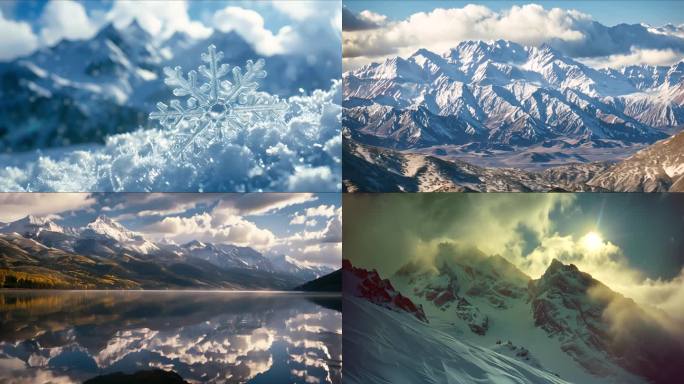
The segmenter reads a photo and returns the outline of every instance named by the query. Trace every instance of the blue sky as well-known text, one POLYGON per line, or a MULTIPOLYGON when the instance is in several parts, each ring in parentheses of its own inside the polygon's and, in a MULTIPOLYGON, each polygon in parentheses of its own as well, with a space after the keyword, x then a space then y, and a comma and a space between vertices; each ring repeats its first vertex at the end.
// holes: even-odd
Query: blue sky
MULTIPOLYGON (((595 20, 609 26, 624 23, 638 23, 643 22, 655 25, 662 25, 667 23, 684 24, 684 12, 682 12, 682 2, 677 0, 659 1, 600 1, 586 0, 582 1, 533 1, 547 8, 557 8, 575 9, 593 16, 595 20)), ((416 12, 429 11, 435 8, 460 8, 468 4, 480 4, 497 11, 509 8, 513 5, 522 5, 530 3, 530 1, 403 1, 391 1, 379 0, 375 1, 359 0, 346 0, 343 5, 351 10, 358 12, 365 10, 369 10, 386 15, 395 20, 403 19, 416 12)))
POLYGON ((0 193, 0 222, 10 222, 29 215, 52 217, 55 222, 63 226, 81 228, 101 215, 112 218, 129 229, 140 233, 150 240, 184 243, 192 240, 250 246, 266 254, 285 254, 301 261, 334 266, 339 266, 341 258, 341 196, 336 193, 309 194, 303 193, 206 194, 193 194, 101 193, 97 194, 73 193, 42 194, 38 193, 0 193))

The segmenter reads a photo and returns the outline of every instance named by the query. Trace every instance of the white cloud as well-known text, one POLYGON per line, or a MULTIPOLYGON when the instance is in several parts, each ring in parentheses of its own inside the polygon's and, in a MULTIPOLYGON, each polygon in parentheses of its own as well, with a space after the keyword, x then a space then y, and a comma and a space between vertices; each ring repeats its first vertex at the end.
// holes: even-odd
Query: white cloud
POLYGON ((334 205, 318 205, 320 206, 307 208, 305 211, 307 217, 314 217, 318 216, 325 217, 332 217, 336 214, 336 210, 334 205))
POLYGON ((271 3, 278 10, 286 14, 293 19, 300 21, 315 17, 320 15, 319 11, 321 4, 314 1, 291 0, 289 1, 276 0, 271 3))
POLYGON ((682 58, 684 50, 684 40, 678 34, 682 28, 658 29, 640 25, 628 26, 619 30, 604 26, 594 21, 590 15, 571 9, 552 8, 547 9, 537 4, 516 5, 496 12, 483 5, 468 4, 462 8, 438 8, 428 12, 419 12, 399 21, 387 21, 384 16, 365 11, 346 18, 351 28, 345 31, 343 42, 343 65, 346 70, 391 56, 408 56, 420 48, 426 48, 437 53, 443 53, 465 40, 488 40, 505 39, 529 46, 538 46, 545 42, 570 57, 590 57, 599 59, 591 61, 592 65, 611 66, 634 64, 668 64, 682 58), (378 26, 376 28, 352 28, 360 22, 378 26), (630 36, 624 39, 621 35, 630 36))
POLYGON ((25 22, 21 22, 5 19, 1 9, 0 12, 0 37, 0 60, 10 60, 33 52, 38 47, 38 39, 33 32, 29 24, 25 22))
MULTIPOLYGON (((326 223, 324 228, 320 230, 309 230, 305 229, 290 236, 285 238, 279 239, 272 250, 277 253, 287 253, 292 257, 302 262, 318 264, 324 264, 336 267, 339 267, 342 256, 342 209, 338 207, 323 205, 311 208, 312 217, 326 217, 331 209, 333 214, 326 223)), ((303 214, 296 214, 289 224, 303 224, 307 227, 319 225, 318 219, 305 220, 307 216, 304 212, 303 214)))
POLYGON ((240 246, 248 246, 260 250, 268 249, 274 242, 277 237, 269 230, 260 228, 255 224, 239 216, 233 216, 226 220, 220 225, 216 226, 214 217, 207 212, 189 217, 166 217, 161 221, 148 226, 146 230, 150 232, 157 238, 167 238, 180 243, 195 240, 219 243, 228 243, 240 246))
POLYGON ((387 16, 373 12, 368 10, 364 10, 359 13, 359 16, 363 19, 371 22, 375 24, 376 25, 382 25, 386 24, 387 20, 387 16))
POLYGON ((303 190, 323 190, 332 190, 339 189, 339 183, 334 176, 330 168, 330 167, 324 166, 311 168, 303 167, 295 167, 295 173, 288 178, 288 183, 287 188, 294 191, 303 190))
POLYGON ((290 223, 292 225, 301 225, 305 224, 306 220, 306 216, 298 214, 295 214, 291 220, 290 223))
POLYGON ((291 26, 284 26, 275 34, 264 27, 264 20, 262 16, 255 11, 233 6, 230 6, 216 12, 213 17, 213 25, 218 29, 223 32, 235 31, 252 44, 258 53, 268 56, 287 52, 290 47, 295 44, 298 38, 295 32, 291 26))
POLYGON ((672 49, 641 49, 633 46, 628 54, 617 54, 601 57, 579 59, 585 64, 597 68, 618 68, 631 65, 647 64, 648 65, 671 65, 684 59, 684 53, 676 51, 672 49))
MULTIPOLYGON (((590 16, 577 11, 554 8, 548 10, 537 4, 529 4, 521 6, 513 6, 509 9, 498 12, 493 11, 485 6, 470 4, 462 8, 438 8, 428 12, 418 12, 401 21, 387 24, 384 28, 371 30, 345 33, 343 45, 344 58, 364 56, 370 58, 392 54, 405 56, 420 48, 426 48, 441 53, 453 47, 461 40, 483 40, 506 39, 527 45, 537 45, 550 40, 559 40, 572 42, 584 39, 583 26, 591 20, 590 16)), ((366 12, 363 16, 384 22, 383 16, 366 12)))
POLYGON ((0 212, 0 220, 5 222, 17 220, 28 215, 44 216, 56 214, 88 207, 94 204, 95 200, 86 193, 61 193, 57 194, 49 193, 0 193, 0 206, 2 209, 0 212))
POLYGON ((188 5, 187 1, 162 1, 140 0, 135 1, 127 0, 117 0, 111 9, 106 15, 106 19, 114 23, 116 27, 121 28, 131 23, 134 19, 138 21, 142 27, 153 35, 162 40, 169 37, 176 31, 183 31, 194 37, 206 37, 210 35, 212 30, 200 22, 191 20, 188 13, 188 5))
POLYGON ((97 30, 96 26, 91 20, 86 12, 85 8, 78 2, 70 0, 53 1, 47 3, 43 10, 40 20, 41 24, 40 36, 42 45, 52 45, 63 39, 86 39, 92 37, 97 30))

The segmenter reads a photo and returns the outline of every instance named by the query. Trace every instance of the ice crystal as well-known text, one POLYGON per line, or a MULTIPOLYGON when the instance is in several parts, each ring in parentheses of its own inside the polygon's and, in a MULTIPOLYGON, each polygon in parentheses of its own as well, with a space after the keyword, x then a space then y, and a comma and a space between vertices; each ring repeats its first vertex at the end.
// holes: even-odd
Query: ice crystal
POLYGON ((120 191, 137 192, 255 192, 259 191, 280 192, 339 192, 341 188, 341 112, 342 88, 340 80, 334 80, 329 90, 317 90, 308 95, 291 96, 287 100, 283 124, 270 120, 248 125, 233 141, 214 142, 206 147, 189 161, 169 161, 169 155, 177 142, 177 135, 170 129, 139 129, 133 132, 109 136, 105 145, 80 146, 17 154, 0 154, 0 191, 81 192, 120 191))
POLYGON ((189 149, 202 150, 216 143, 227 143, 236 138, 237 134, 252 125, 262 122, 278 123, 288 107, 287 103, 267 93, 257 91, 260 79, 266 78, 267 73, 264 69, 265 62, 262 58, 254 62, 247 60, 244 74, 240 67, 234 66, 231 72, 228 64, 220 64, 224 52, 216 51, 215 45, 210 45, 206 53, 202 53, 201 60, 208 65, 199 66, 198 71, 190 70, 185 78, 181 67, 164 67, 165 84, 171 87, 175 96, 180 97, 188 96, 184 107, 178 99, 170 100, 169 105, 162 102, 157 103, 158 111, 150 113, 149 118, 160 122, 163 127, 172 131, 175 137, 172 146, 172 154, 186 155, 189 149), (198 73, 207 81, 198 85, 198 73), (232 81, 227 78, 232 71, 232 81))

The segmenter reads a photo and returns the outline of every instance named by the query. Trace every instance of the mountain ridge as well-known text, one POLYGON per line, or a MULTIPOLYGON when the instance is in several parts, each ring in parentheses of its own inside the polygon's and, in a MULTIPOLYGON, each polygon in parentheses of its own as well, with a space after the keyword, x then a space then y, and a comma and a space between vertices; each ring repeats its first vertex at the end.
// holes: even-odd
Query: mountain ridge
POLYGON ((571 264, 565 264, 556 259, 552 260, 543 274, 537 279, 531 279, 514 266, 502 263, 494 256, 472 254, 469 250, 452 248, 440 251, 442 255, 432 266, 410 262, 401 267, 390 279, 394 286, 425 311, 426 319, 431 326, 468 342, 506 354, 535 367, 558 374, 565 380, 592 383, 610 383, 618 381, 628 383, 667 383, 668 379, 681 373, 681 369, 667 362, 677 356, 684 356, 684 347, 653 316, 632 300, 620 295, 571 264), (620 315, 632 319, 623 325, 624 331, 615 333, 616 308, 620 308, 620 315))
POLYGON ((181 246, 149 241, 142 235, 129 230, 114 220, 102 215, 80 228, 62 228, 47 218, 26 217, 0 227, 3 259, 0 268, 4 287, 9 287, 108 288, 211 288, 252 289, 256 288, 289 289, 333 271, 329 267, 296 265, 286 262, 274 265, 268 257, 249 247, 240 247, 229 244, 214 244, 192 241, 181 246), (41 225, 27 225, 30 220, 41 225), (27 228, 22 234, 16 230, 27 228))
MULTIPOLYGON (((465 41, 441 55, 422 48, 406 58, 399 57, 389 58, 381 63, 372 63, 344 73, 343 127, 346 141, 401 152, 401 156, 430 156, 454 163, 459 159, 473 166, 502 169, 509 168, 527 172, 542 172, 546 169, 569 164, 590 164, 587 168, 597 168, 598 164, 619 162, 680 132, 684 124, 684 61, 668 66, 633 65, 617 69, 595 69, 563 54, 550 46, 525 46, 509 41, 465 41)), ((613 181, 598 181, 593 184, 582 185, 582 189, 622 190, 613 181)), ((637 190, 664 190, 661 186, 642 185, 637 181, 628 181, 637 190)), ((556 182, 549 189, 573 190, 556 182)), ((362 173, 354 168, 363 164, 349 164, 350 171, 362 173)), ((354 155, 346 145, 342 156, 354 155)), ((678 178, 660 184, 677 184, 678 178)), ((418 183, 415 176, 403 175, 418 183)), ((431 188, 439 191, 440 185, 431 188)))

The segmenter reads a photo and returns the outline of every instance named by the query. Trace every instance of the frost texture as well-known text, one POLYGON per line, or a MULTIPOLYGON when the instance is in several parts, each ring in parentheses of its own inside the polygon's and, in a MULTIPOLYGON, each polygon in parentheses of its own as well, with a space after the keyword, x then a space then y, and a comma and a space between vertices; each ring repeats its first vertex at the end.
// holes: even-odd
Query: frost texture
POLYGON ((130 133, 110 136, 105 145, 82 150, 72 150, 48 155, 34 154, 15 154, 8 158, 0 158, 5 165, 0 170, 0 191, 162 191, 176 192, 193 191, 216 192, 275 191, 341 192, 341 81, 335 80, 329 90, 316 90, 311 95, 290 97, 287 101, 281 124, 274 124, 273 120, 256 118, 253 123, 237 130, 229 142, 208 139, 202 143, 201 156, 194 154, 192 161, 181 161, 171 156, 178 141, 177 132, 172 129, 139 130, 130 133))
POLYGON ((256 123, 265 122, 280 125, 283 113, 287 108, 287 104, 275 97, 263 92, 257 92, 258 81, 266 77, 265 62, 261 59, 256 62, 247 61, 245 74, 238 66, 232 68, 232 81, 225 79, 229 73, 229 65, 220 63, 224 53, 216 50, 215 45, 209 45, 207 53, 201 54, 201 60, 209 66, 201 65, 197 71, 191 70, 185 78, 180 67, 164 68, 166 78, 164 82, 173 89, 173 95, 180 97, 188 96, 185 108, 179 100, 172 100, 168 105, 162 102, 156 103, 159 111, 150 113, 149 119, 160 120, 161 125, 174 133, 175 141, 172 146, 173 154, 179 154, 186 158, 191 154, 196 155, 214 143, 229 143, 239 132, 256 123), (206 82, 198 85, 198 72, 206 82))

